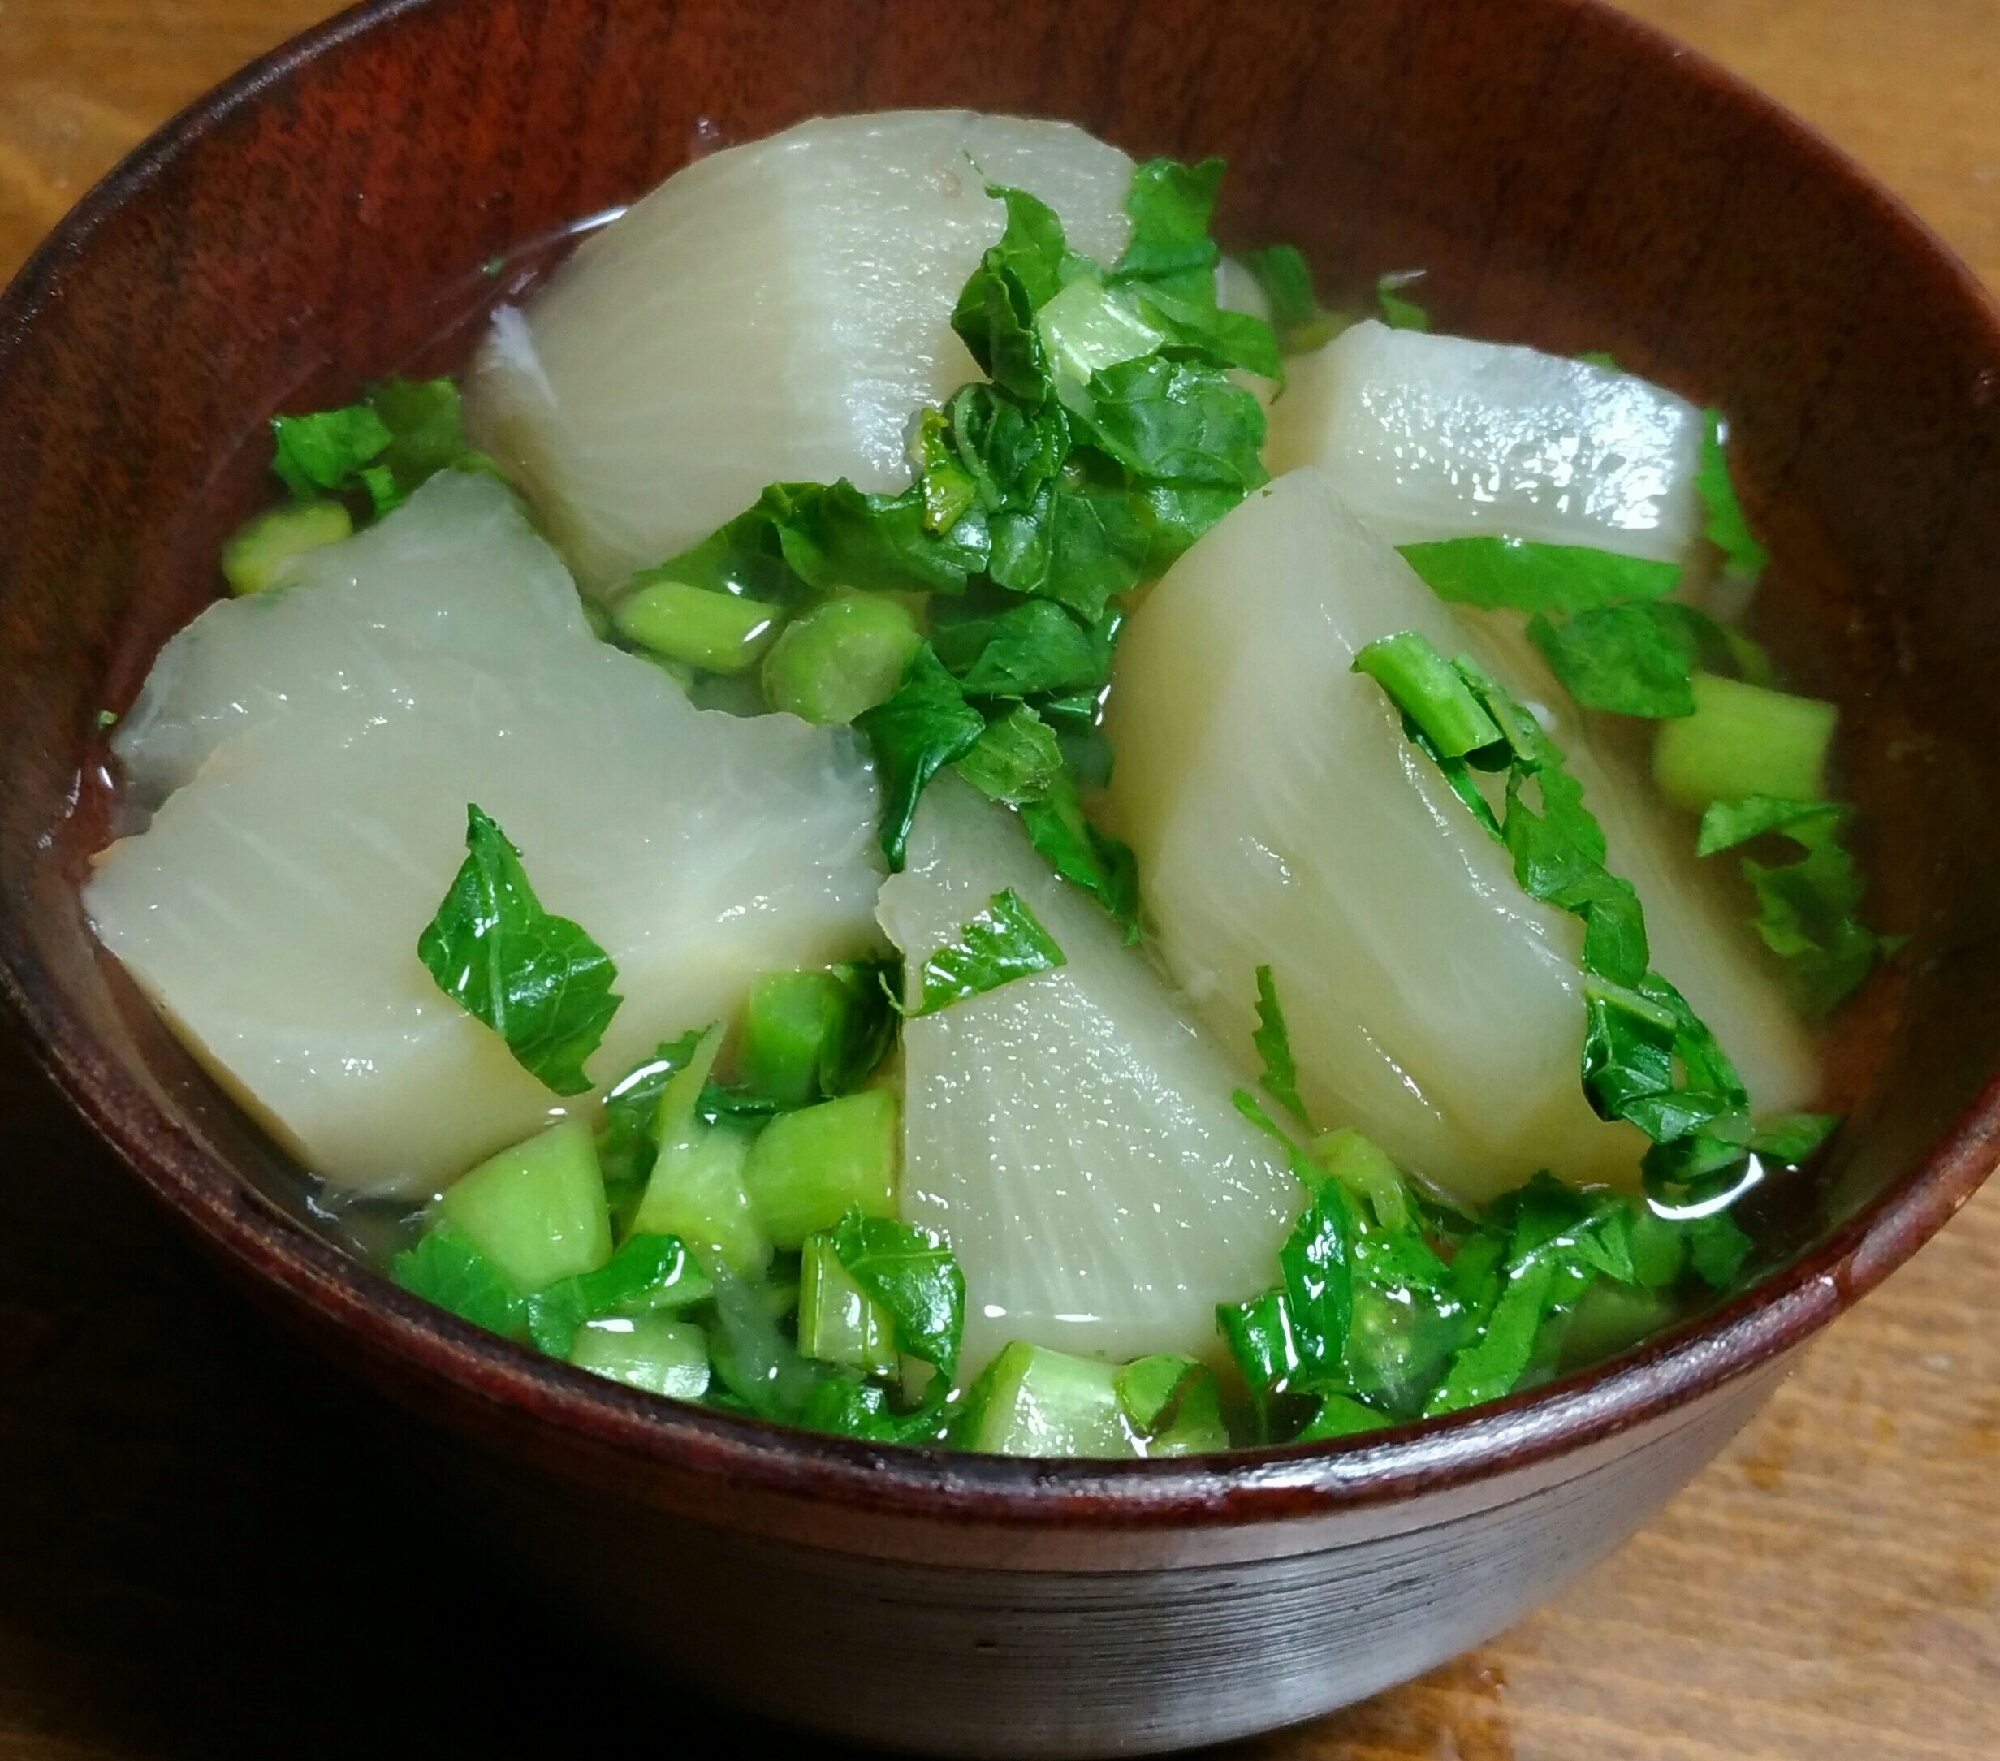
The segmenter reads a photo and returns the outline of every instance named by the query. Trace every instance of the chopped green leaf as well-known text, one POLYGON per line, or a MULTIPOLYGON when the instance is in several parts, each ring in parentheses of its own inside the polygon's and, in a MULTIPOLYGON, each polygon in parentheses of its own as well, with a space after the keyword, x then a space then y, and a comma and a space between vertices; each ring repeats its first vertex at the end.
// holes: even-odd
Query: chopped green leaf
POLYGON ((959 461, 973 478, 983 505, 991 512, 1028 509, 1043 486, 1057 475, 1071 447, 1068 413, 1055 401, 1030 409, 1004 395, 991 384, 975 382, 960 388, 946 404, 953 444, 959 461))
POLYGON ((956 1371, 964 1320, 965 1284, 955 1257, 939 1235, 919 1227, 850 1210, 831 1233, 833 1251, 848 1274, 891 1319, 899 1352, 935 1366, 934 1386, 941 1392, 949 1389, 956 1371))
POLYGON ((1280 244, 1249 252, 1243 260, 1265 295, 1271 314, 1271 323, 1282 335, 1314 322, 1322 313, 1309 263, 1295 246, 1280 244))
POLYGON ((1275 333, 1265 319, 1217 305, 1212 277, 1175 292, 1158 284, 1142 282, 1125 283, 1125 290, 1145 320, 1164 332, 1161 352, 1224 370, 1238 368, 1268 379, 1283 380, 1283 359, 1275 333))
POLYGON ((660 1146, 654 1128, 660 1095, 672 1077, 691 1063, 705 1035, 702 1029, 692 1029, 674 1042, 663 1043, 608 1090, 604 1102, 604 1126, 598 1142, 598 1155, 614 1226, 621 1231, 640 1200, 660 1146))
POLYGON ((603 1267, 557 1281, 532 1295, 527 1302, 527 1327, 533 1342, 548 1355, 568 1359, 578 1330, 593 1320, 690 1307, 712 1295, 712 1284, 676 1236, 638 1233, 623 1243, 603 1267))
POLYGON ((1338 1182, 1322 1182, 1279 1252, 1279 1265, 1292 1326, 1301 1353, 1308 1364, 1337 1362, 1345 1352, 1353 1305, 1353 1282, 1350 1249, 1354 1221, 1350 1202, 1338 1182))
POLYGON ((1106 368, 1089 381, 1087 410, 1080 415, 1094 445, 1138 477, 1223 486, 1243 493, 1268 480, 1260 456, 1267 425, 1258 399, 1212 367, 1154 356, 1106 368))
POLYGON ((1161 157, 1137 166, 1124 205, 1134 224, 1130 241, 1114 268, 1115 276, 1198 288, 1202 277, 1212 278, 1220 253, 1208 230, 1225 165, 1221 158, 1210 158, 1191 166, 1161 157))
POLYGON ((1767 1119, 1748 1138, 1748 1147, 1761 1158, 1787 1165, 1800 1164, 1817 1149, 1840 1123, 1840 1115, 1819 1113, 1796 1113, 1767 1119))
POLYGON ((1469 537, 1399 546, 1399 552, 1442 600, 1484 609, 1504 608, 1549 614, 1576 614, 1625 602, 1656 600, 1671 592, 1679 581, 1680 565, 1649 561, 1587 547, 1544 544, 1508 537, 1469 537))
POLYGON ((1055 732, 1026 704, 1017 704, 1005 717, 989 723, 972 748, 956 763, 959 774, 990 798, 1015 806, 1047 796, 1065 762, 1055 732))
POLYGON ((366 494, 376 518, 390 512, 439 470, 450 468, 493 469, 492 462, 470 448, 463 434, 459 393, 451 378, 422 381, 393 378, 371 389, 360 403, 337 409, 273 420, 275 472, 302 501, 319 493, 366 494))
POLYGON ((1431 320, 1426 309, 1404 295, 1403 290, 1421 282, 1425 274, 1423 270, 1385 272, 1377 280, 1377 298, 1383 321, 1392 328, 1424 332, 1431 329, 1431 320))
POLYGON ((1310 1129, 1310 1122, 1297 1088, 1297 1067, 1290 1047, 1288 1031, 1269 964, 1256 968, 1258 1026, 1251 1037, 1264 1065, 1260 1085, 1304 1126, 1310 1129))
POLYGON ((1598 605, 1556 626, 1539 613, 1529 621, 1527 632, 1569 694, 1583 707, 1621 714, 1658 719, 1691 716, 1696 708, 1689 675, 1697 654, 1680 621, 1667 608, 1647 603, 1598 605))
POLYGON ((468 806, 467 857, 434 918, 419 938, 416 952, 443 992, 503 1037, 518 1062, 558 1095, 581 1094, 592 1086, 583 1069, 622 1000, 611 991, 617 973, 610 959, 577 923, 546 911, 534 894, 517 852, 494 821, 476 805, 468 806))
POLYGON ((1328 1394, 1321 1399, 1319 1409, 1294 1440, 1298 1442, 1325 1441, 1388 1428, 1392 1421, 1355 1398, 1344 1394, 1328 1394))
POLYGON ((1770 832, 1790 832, 1794 827, 1844 822, 1852 810, 1844 804, 1821 800, 1804 801, 1759 795, 1712 801, 1704 811, 1697 841, 1697 855, 1705 857, 1725 851, 1770 832))
POLYGON ((1285 1390, 1305 1362, 1284 1289, 1275 1289, 1248 1301, 1218 1305, 1217 1327, 1247 1387, 1258 1402, 1268 1431, 1270 1395, 1285 1390))
POLYGON ((1687 1229, 1690 1265, 1698 1276, 1715 1291, 1727 1291, 1735 1285, 1752 1250, 1751 1239, 1725 1210, 1695 1220, 1687 1229))
POLYGON ((371 389, 367 400, 390 432, 390 443, 377 462, 389 472, 396 501, 404 499, 440 470, 463 467, 475 461, 463 432, 461 401, 457 385, 449 376, 420 381, 393 378, 371 389))
POLYGON ((1074 780, 1066 770, 1057 773, 1043 797, 1022 803, 1019 811, 1033 847, 1050 861, 1061 878, 1084 889, 1123 927, 1128 945, 1139 938, 1137 866, 1130 846, 1099 831, 1085 816, 1074 780))
POLYGON ((496 1266, 464 1234, 444 1223, 429 1229, 414 1248, 396 1255, 391 1266, 391 1278, 405 1290, 489 1331, 511 1338, 526 1337, 529 1323, 527 1305, 496 1266))
POLYGON ((911 442, 910 454, 922 493, 924 530, 934 535, 949 531, 972 506, 979 493, 979 485, 959 460, 951 441, 950 421, 942 411, 929 408, 922 413, 911 442))
POLYGON ((783 605, 813 590, 962 592, 969 578, 987 566, 989 542, 984 516, 966 496, 955 520, 940 530, 931 524, 948 492, 942 485, 921 480, 897 495, 865 494, 844 478, 830 485, 791 482, 768 484, 756 504, 698 545, 635 578, 634 586, 664 580, 783 605))
POLYGON ((1853 990, 1888 951, 1887 940, 1867 928, 1858 917, 1866 885, 1858 865, 1839 839, 1851 810, 1841 803, 1753 795, 1712 802, 1704 814, 1696 852, 1706 857, 1768 835, 1783 836, 1805 852, 1794 862, 1767 865, 1746 856, 1741 867, 1758 901, 1757 928, 1766 945, 1784 960, 1802 1003, 1814 1014, 1829 1010, 1853 990))
POLYGON ((1762 573, 1769 556, 1750 531, 1733 483, 1726 450, 1727 423, 1719 410, 1705 410, 1696 488, 1706 510, 1705 536, 1722 551, 1729 573, 1753 578, 1762 573))
POLYGON ((1103 684, 1109 653, 1069 612, 1050 600, 1040 599, 1019 605, 990 620, 941 628, 932 643, 943 660, 952 665, 948 639, 961 651, 976 640, 979 645, 969 664, 960 669, 962 688, 967 695, 1016 698, 1094 688, 1103 684))
POLYGON ((921 999, 913 1014, 921 1016, 1020 979, 1065 965, 1065 955, 1018 894, 1009 888, 993 896, 987 909, 961 928, 959 942, 942 945, 927 958, 921 970, 921 999))
POLYGON ((1052 599, 1093 624, 1103 616, 1109 598, 1136 585, 1149 570, 1158 534, 1146 497, 1126 489, 1063 485, 1043 488, 1028 509, 993 515, 991 573, 994 582, 1018 593, 1052 599))
POLYGON ((1476 1342, 1458 1353, 1445 1380, 1426 1403, 1425 1416, 1437 1416, 1505 1397, 1513 1391, 1532 1357, 1557 1269, 1549 1257, 1535 1257, 1510 1270, 1501 1293, 1476 1342))
POLYGON ((1408 1183, 1382 1148, 1352 1128, 1338 1128, 1314 1139, 1311 1154, 1329 1176, 1340 1181, 1356 1198, 1365 1199, 1381 1227, 1395 1233, 1407 1234, 1415 1227, 1416 1217, 1408 1183))
POLYGON ((922 482, 896 495, 865 494, 844 478, 832 484, 788 483, 768 485, 758 505, 773 522, 783 558, 803 581, 819 590, 958 592, 988 564, 989 542, 983 517, 967 503, 967 512, 941 533, 930 526, 933 509, 922 482))
POLYGON ((1143 1436, 1150 1436, 1170 1422, 1174 1411, 1192 1380, 1210 1373, 1195 1358, 1169 1353, 1140 1358, 1119 1369, 1115 1381, 1117 1396, 1127 1421, 1143 1436))
POLYGON ((360 471, 382 455, 394 437, 376 410, 364 403, 300 416, 273 418, 274 449, 273 469, 300 500, 309 500, 320 491, 340 491, 354 485, 360 471))
POLYGON ((1061 222, 1053 209, 1028 191, 987 185, 987 197, 1003 202, 1007 220, 1001 241, 989 252, 989 260, 1017 277, 1037 310, 1055 297, 1062 284, 1065 265, 1071 260, 1061 222))
POLYGON ((919 797, 937 771, 967 755, 985 730, 985 718, 967 703, 957 680, 946 670, 928 643, 918 648, 895 695, 856 719, 855 726, 870 740, 883 787, 884 807, 879 839, 892 871, 900 871, 919 797))
POLYGON ((1037 312, 1036 326, 1047 353, 1057 368, 1079 382, 1086 382, 1100 369, 1154 354, 1167 339, 1169 330, 1143 314, 1132 299, 1093 276, 1079 276, 1037 312))
POLYGON ((1008 219, 1001 241, 989 250, 961 293, 950 322, 979 366, 1004 390, 1030 406, 1040 403, 1051 389, 1046 351, 1034 321, 1036 311, 1057 295, 1069 257, 1060 221, 1051 209, 1027 192, 988 186, 987 194, 1005 203, 1008 219))

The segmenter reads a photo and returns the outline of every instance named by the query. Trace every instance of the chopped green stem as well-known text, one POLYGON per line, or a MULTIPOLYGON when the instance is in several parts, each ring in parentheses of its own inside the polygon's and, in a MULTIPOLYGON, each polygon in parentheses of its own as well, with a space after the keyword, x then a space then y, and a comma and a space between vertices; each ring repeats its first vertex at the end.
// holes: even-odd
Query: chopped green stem
POLYGON ((894 1215, 901 1116, 894 1096, 885 1089, 874 1089, 777 1116, 760 1132, 742 1175, 754 1212, 769 1238, 781 1248, 799 1248, 809 1235, 832 1229, 851 1208, 876 1218, 894 1215))
POLYGON ((880 596, 845 595, 827 601, 792 622, 780 633, 764 661, 761 684, 770 707, 821 725, 845 724, 885 701, 895 693, 922 638, 910 611, 897 599, 880 596))
POLYGON ((893 1321, 861 1289, 840 1262, 829 1235, 816 1234, 805 1241, 802 1254, 798 1326, 799 1349, 810 1357, 886 1378, 898 1368, 893 1321))
POLYGON ((643 582, 617 606, 612 620, 619 635, 658 656, 712 672, 730 674, 744 671, 758 660, 776 635, 783 615, 779 608, 763 602, 670 580, 643 582))
POLYGON ((1698 814, 1718 800, 1758 796, 1814 802, 1826 794, 1826 763, 1839 712, 1834 704, 1699 672, 1691 678, 1694 713, 1662 724, 1654 741, 1654 781, 1669 801, 1698 814))
POLYGON ((1419 727, 1440 757, 1455 759, 1499 742, 1502 731, 1458 671, 1420 632, 1406 631, 1370 643, 1355 656, 1354 669, 1374 677, 1395 705, 1419 727))
POLYGON ((353 522, 345 506, 334 500, 315 500, 276 509, 249 520, 226 544, 221 555, 221 569, 232 592, 240 596, 263 591, 281 580, 300 556, 352 536, 353 522))

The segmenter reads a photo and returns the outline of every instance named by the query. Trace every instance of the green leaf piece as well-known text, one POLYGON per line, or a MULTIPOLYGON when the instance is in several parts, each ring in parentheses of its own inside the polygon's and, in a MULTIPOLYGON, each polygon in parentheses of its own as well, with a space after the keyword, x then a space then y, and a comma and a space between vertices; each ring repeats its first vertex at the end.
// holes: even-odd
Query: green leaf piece
POLYGON ((1019 811, 1032 846, 1047 858, 1063 879, 1089 893, 1122 928, 1128 945, 1139 940, 1139 897, 1135 857, 1128 845, 1099 831, 1085 816, 1074 780, 1066 769, 1057 773, 1044 796, 1021 804, 1019 811))
POLYGON ((1695 702, 1690 676, 1697 654, 1680 620, 1667 608, 1645 603, 1608 604, 1582 612, 1557 626, 1539 613, 1531 619, 1526 631, 1572 698, 1582 707, 1659 720, 1693 715, 1695 702))
POLYGON ((450 378, 419 381, 394 378, 370 389, 360 402, 342 408, 273 420, 274 471, 301 501, 320 493, 366 497, 375 518, 388 514, 434 474, 448 468, 493 470, 492 461, 472 449, 464 438, 459 391, 450 378))
POLYGON ((1200 285, 1199 277, 1212 278, 1220 253, 1208 230, 1225 166, 1221 158, 1209 158, 1191 166, 1160 157, 1137 166, 1124 206, 1134 222, 1131 239, 1112 272, 1120 278, 1143 279, 1175 286, 1200 285))
POLYGON ((1278 1253, 1288 1311, 1300 1351, 1308 1364, 1338 1362, 1346 1347, 1354 1300, 1350 1245, 1354 1230, 1352 1205, 1338 1182, 1323 1182, 1278 1253))
POLYGON ((892 872, 900 872, 920 794, 940 769, 966 756, 984 733, 986 717, 966 703, 963 691, 927 642, 915 652, 896 695, 856 719, 855 725, 870 741, 883 787, 884 807, 879 839, 892 872))
POLYGON ((654 1129, 659 1097, 669 1081, 692 1061, 706 1030, 694 1028, 673 1042, 664 1043, 611 1086, 605 1095, 603 1128, 598 1139, 598 1156, 615 1230, 623 1230, 642 1196, 660 1146, 654 1129))
POLYGON ((1696 489, 1706 511, 1705 536, 1722 551, 1727 571, 1735 575, 1756 578, 1768 563, 1767 553, 1751 532, 1739 501, 1730 470, 1726 451, 1727 423, 1720 410, 1704 410, 1696 489))
POLYGON ((962 1273, 948 1246, 934 1232, 886 1218, 866 1217, 856 1210, 848 1212, 830 1235, 834 1253, 863 1292, 891 1318, 899 1352, 935 1366, 934 1388, 947 1392, 956 1372, 964 1321, 965 1287, 962 1273))
POLYGON ((923 505, 922 528, 934 536, 949 531, 972 507, 979 496, 979 483, 960 461, 952 444, 949 420, 941 410, 924 410, 911 443, 912 463, 917 475, 923 505))
POLYGON ((528 1336, 528 1305, 499 1270, 465 1235, 443 1223, 428 1230, 412 1249, 395 1255, 390 1270, 393 1280, 405 1290, 491 1332, 515 1339, 528 1336))
POLYGON ((1769 865, 1746 856, 1740 866, 1759 904, 1755 924, 1761 938, 1784 961, 1801 1004, 1812 1014, 1825 1014, 1852 992, 1891 950, 1891 943, 1861 923, 1859 912, 1865 892, 1865 877, 1839 838, 1852 810, 1842 803, 1748 796, 1713 802, 1704 813, 1696 851, 1703 856, 1719 853, 1765 836, 1782 836, 1804 852, 1797 860, 1769 865))
POLYGON ((550 1284, 527 1299, 527 1325, 530 1338, 544 1353, 568 1360, 578 1331, 589 1321, 691 1307, 712 1295, 712 1284, 677 1236, 637 1233, 626 1240, 603 1267, 550 1284))
POLYGON ((1712 802, 1703 814, 1697 842, 1697 856, 1715 855, 1769 833, 1788 833, 1798 827, 1841 824, 1853 811, 1845 804, 1822 800, 1804 801, 1766 796, 1748 796, 1712 802))
POLYGON ((1303 255, 1295 246, 1280 244, 1248 252, 1243 260, 1265 295, 1271 314, 1271 323, 1282 334, 1296 331, 1318 320, 1322 310, 1316 294, 1312 269, 1303 255))
POLYGON ((1689 1263, 1695 1274, 1715 1292, 1728 1292, 1736 1286, 1754 1246, 1750 1238, 1725 1210, 1697 1220, 1686 1227, 1689 1263))
POLYGON ((1349 1395, 1330 1394, 1322 1397, 1318 1410, 1294 1440, 1298 1442, 1327 1441, 1388 1428, 1393 1423, 1390 1419, 1349 1395))
POLYGON ((1225 487, 1243 494, 1268 480, 1260 455, 1266 432, 1265 415, 1256 397, 1212 367, 1154 356, 1107 368, 1093 376, 1088 388, 1088 409, 1080 415, 1094 445, 1135 476, 1225 487))
POLYGON ((516 850, 495 822, 476 805, 468 805, 467 856, 435 917, 418 938, 417 955, 444 993, 503 1037, 517 1062, 558 1095, 582 1094, 592 1086, 583 1068, 622 1001, 611 991, 617 972, 611 960, 577 923, 546 911, 535 896, 516 850))
POLYGON ((1043 798, 1050 792, 1065 762, 1056 733, 1028 705, 1020 704, 1002 719, 991 722, 956 767, 960 775, 991 799, 1017 806, 1043 798))
POLYGON ((1034 974, 1059 968, 1066 963, 1064 953, 1038 921, 1029 907, 1011 887, 993 896, 987 909, 962 927, 959 942, 946 944, 933 952, 922 966, 920 1001, 912 1013, 920 1017, 1034 974))
POLYGON ((338 491, 354 486, 362 469, 381 456, 394 437, 377 412, 365 403, 296 417, 279 416, 272 420, 274 447, 273 470, 302 501, 321 491, 338 491))
POLYGON ((1548 614, 1577 614, 1627 602, 1656 600, 1673 591, 1682 573, 1678 564, 1654 562, 1587 547, 1551 545, 1507 537, 1469 537, 1399 546, 1399 552, 1441 599, 1482 609, 1510 609, 1548 614))
POLYGON ((1260 1085, 1307 1130, 1311 1126, 1297 1087, 1297 1068, 1290 1045, 1288 1031, 1269 964, 1256 968, 1258 1026, 1251 1035, 1264 1067, 1260 1085))
POLYGON ((966 695, 1014 698, 1099 688, 1108 670, 1109 648, 1058 603, 1043 598, 1019 605, 992 619, 940 628, 932 643, 950 666, 948 642, 960 652, 976 641, 978 649, 961 671, 961 687, 966 695))
POLYGON ((1406 296, 1402 290, 1421 282, 1425 274, 1423 270, 1386 272, 1377 279, 1377 303, 1383 320, 1390 328, 1423 332, 1431 330, 1431 320, 1427 309, 1406 296))

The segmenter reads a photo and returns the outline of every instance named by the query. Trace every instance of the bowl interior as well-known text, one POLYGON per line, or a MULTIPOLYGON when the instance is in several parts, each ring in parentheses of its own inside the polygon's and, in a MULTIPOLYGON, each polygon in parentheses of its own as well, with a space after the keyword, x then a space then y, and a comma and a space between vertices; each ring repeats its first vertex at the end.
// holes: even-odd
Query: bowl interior
POLYGON ((215 592, 219 540, 264 498, 269 414, 343 399, 388 370, 452 366, 476 318, 558 254, 574 222, 637 196, 694 153, 824 112, 944 104, 1072 118, 1134 152, 1228 157, 1221 233, 1233 243, 1297 242, 1335 288, 1418 267, 1440 326, 1570 352, 1593 348, 1729 412, 1753 513, 1776 558, 1758 606, 1800 685, 1843 702, 1842 764, 1866 815, 1874 922, 1916 938, 1833 1036, 1834 1083, 1851 1114, 1803 1250, 1847 1223, 1839 1274, 1866 1283, 1919 1241, 1984 1170, 1962 1134, 2000 1057, 1996 751, 1983 726, 2000 678, 2000 607, 1987 582, 2000 542, 2000 331, 1985 297, 1902 210, 1781 113, 1612 12, 1563 0, 1341 0, 1328 4, 986 0, 879 8, 865 30, 839 1, 437 0, 380 6, 337 22, 185 116, 98 190, 24 272, 0 308, 0 874, 0 958, 6 991, 61 1080, 147 1181, 233 1259, 327 1311, 374 1311, 385 1351, 429 1339, 461 1371, 479 1350, 312 1239, 302 1181, 206 1079, 95 949, 76 885, 107 833, 109 796, 98 711, 127 705, 159 644, 215 592))

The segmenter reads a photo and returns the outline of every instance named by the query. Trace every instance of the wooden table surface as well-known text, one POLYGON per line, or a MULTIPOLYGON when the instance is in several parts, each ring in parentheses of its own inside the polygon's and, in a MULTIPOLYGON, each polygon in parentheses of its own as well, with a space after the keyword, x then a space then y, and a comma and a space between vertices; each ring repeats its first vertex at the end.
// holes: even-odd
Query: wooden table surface
MULTIPOLYGON (((0 1759, 106 1756, 609 1753, 643 1735, 649 1750, 694 1735, 660 1694, 616 1681, 519 1588, 496 1580, 457 1538, 411 1525, 370 1444, 382 1414, 218 1286, 56 1102, 10 1042, 0 1038, 0 1759)), ((1293 1761, 1995 1761, 2000 1736, 2000 1185, 1832 1334, 1750 1430, 1641 1535, 1558 1602, 1475 1654, 1359 1708, 1227 1754, 1293 1761)), ((1927 217, 1989 283, 2000 284, 2000 0, 1637 0, 1632 8, 1768 88, 1845 146, 1927 217)), ((331 10, 319 0, 0 0, 0 276, 104 169, 172 110, 249 58, 331 10)))

